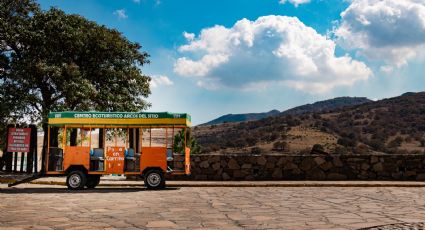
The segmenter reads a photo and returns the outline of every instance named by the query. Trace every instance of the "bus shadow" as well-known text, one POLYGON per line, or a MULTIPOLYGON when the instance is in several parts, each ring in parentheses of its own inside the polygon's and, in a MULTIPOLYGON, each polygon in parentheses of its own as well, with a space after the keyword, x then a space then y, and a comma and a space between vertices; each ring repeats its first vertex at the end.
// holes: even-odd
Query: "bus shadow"
POLYGON ((101 187, 93 189, 75 190, 68 190, 66 187, 62 188, 56 188, 41 187, 37 188, 4 188, 0 189, 0 194, 38 194, 61 193, 66 193, 70 194, 75 193, 117 193, 117 192, 122 193, 143 192, 147 192, 166 191, 181 190, 177 187, 171 187, 159 190, 150 190, 143 187, 138 187, 124 188, 126 187, 119 188, 113 187, 115 188, 109 187, 101 187))

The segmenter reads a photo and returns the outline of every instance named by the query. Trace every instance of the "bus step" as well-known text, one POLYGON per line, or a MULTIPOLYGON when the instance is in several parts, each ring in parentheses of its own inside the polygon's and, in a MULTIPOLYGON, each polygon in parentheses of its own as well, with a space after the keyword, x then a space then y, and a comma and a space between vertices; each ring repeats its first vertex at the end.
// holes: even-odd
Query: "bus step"
POLYGON ((12 187, 18 185, 22 183, 26 183, 42 177, 42 175, 38 173, 34 174, 34 175, 12 183, 8 184, 8 187, 12 187))

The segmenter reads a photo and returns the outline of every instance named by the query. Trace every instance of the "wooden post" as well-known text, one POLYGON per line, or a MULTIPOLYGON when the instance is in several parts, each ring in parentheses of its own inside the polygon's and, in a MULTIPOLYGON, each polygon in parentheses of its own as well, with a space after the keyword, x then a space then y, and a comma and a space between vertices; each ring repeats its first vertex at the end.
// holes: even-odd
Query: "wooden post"
POLYGON ((17 165, 18 159, 17 161, 18 156, 18 152, 14 152, 14 158, 13 165, 14 163, 13 169, 14 167, 13 171, 15 172, 19 171, 17 169, 17 165))
POLYGON ((21 156, 20 161, 20 172, 23 172, 24 170, 24 164, 25 160, 24 162, 25 154, 24 152, 20 152, 20 158, 21 156))

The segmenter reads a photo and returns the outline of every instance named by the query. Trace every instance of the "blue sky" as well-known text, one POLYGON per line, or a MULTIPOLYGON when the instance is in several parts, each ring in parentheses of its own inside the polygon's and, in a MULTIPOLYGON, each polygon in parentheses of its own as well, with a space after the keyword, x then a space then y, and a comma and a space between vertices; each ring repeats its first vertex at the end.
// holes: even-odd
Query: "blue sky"
POLYGON ((41 0, 43 10, 55 6, 69 13, 76 13, 98 23, 121 31, 129 40, 139 42, 150 55, 151 64, 141 68, 144 73, 153 77, 152 94, 148 99, 152 104, 150 111, 186 112, 192 115, 193 124, 199 124, 229 113, 265 112, 273 109, 284 110, 295 106, 340 96, 364 96, 375 99, 397 96, 408 91, 423 91, 425 86, 423 74, 425 59, 423 53, 425 45, 425 2, 421 0, 338 0, 231 0, 200 1, 188 0, 59 0, 41 0))

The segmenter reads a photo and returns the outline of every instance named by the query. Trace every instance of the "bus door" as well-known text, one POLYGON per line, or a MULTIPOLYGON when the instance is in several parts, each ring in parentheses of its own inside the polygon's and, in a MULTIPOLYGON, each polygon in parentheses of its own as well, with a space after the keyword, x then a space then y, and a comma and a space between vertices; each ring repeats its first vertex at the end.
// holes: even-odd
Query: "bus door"
POLYGON ((166 128, 142 128, 142 144, 140 160, 140 171, 143 172, 146 168, 153 167, 161 168, 163 171, 167 171, 167 161, 166 132, 166 128))
POLYGON ((70 166, 77 165, 82 166, 88 170, 89 170, 90 160, 90 138, 89 134, 90 130, 77 128, 64 128, 62 135, 64 149, 63 152, 63 170, 67 170, 70 166))

